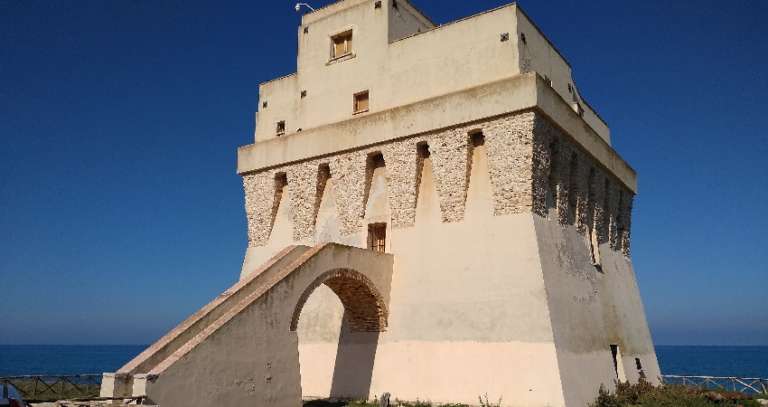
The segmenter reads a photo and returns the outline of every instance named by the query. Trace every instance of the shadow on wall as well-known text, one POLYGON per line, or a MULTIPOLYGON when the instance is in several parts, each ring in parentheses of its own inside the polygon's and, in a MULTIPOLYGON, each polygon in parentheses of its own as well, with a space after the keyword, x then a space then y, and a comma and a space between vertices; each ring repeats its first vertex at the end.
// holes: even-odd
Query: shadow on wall
POLYGON ((331 398, 340 398, 363 399, 368 398, 370 390, 375 357, 377 347, 379 339, 379 332, 354 332, 350 330, 346 310, 345 310, 340 333, 330 392, 331 398))

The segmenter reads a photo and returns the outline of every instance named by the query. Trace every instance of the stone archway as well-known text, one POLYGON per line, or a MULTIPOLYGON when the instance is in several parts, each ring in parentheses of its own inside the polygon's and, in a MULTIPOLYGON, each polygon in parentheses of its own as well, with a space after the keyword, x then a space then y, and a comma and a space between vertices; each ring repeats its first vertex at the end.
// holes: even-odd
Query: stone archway
POLYGON ((325 283, 338 297, 344 306, 345 314, 351 330, 355 332, 379 332, 384 331, 387 325, 387 309, 383 299, 371 280, 362 273, 349 269, 335 269, 323 273, 310 284, 301 295, 295 307, 290 326, 290 331, 296 331, 303 306, 317 287, 325 283))
POLYGON ((338 297, 348 315, 345 319, 348 326, 334 353, 333 370, 325 376, 332 378, 326 393, 342 396, 368 397, 379 333, 387 326, 387 312, 394 259, 392 255, 333 243, 325 243, 311 248, 298 246, 283 252, 250 279, 239 282, 185 321, 130 365, 143 366, 142 371, 130 372, 120 383, 140 392, 157 405, 200 407, 215 405, 255 405, 269 407, 289 407, 299 405, 302 397, 298 335, 295 330, 307 299, 321 286, 327 292, 338 297), (189 389, 190 379, 195 381, 194 392, 189 389))
POLYGON ((387 327, 387 308, 382 296, 372 281, 362 273, 349 269, 334 269, 321 274, 304 291, 297 302, 291 320, 290 330, 296 333, 299 352, 302 398, 367 398, 369 394, 379 335, 387 327))

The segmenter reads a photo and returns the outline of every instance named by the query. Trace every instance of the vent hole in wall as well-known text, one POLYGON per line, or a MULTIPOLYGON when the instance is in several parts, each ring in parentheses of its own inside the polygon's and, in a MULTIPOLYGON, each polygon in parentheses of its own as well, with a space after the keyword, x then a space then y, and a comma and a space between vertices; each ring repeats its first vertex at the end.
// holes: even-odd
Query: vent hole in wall
POLYGON ((470 140, 471 145, 474 147, 478 147, 484 145, 485 141, 485 138, 483 132, 479 130, 475 130, 477 131, 474 131, 469 134, 470 140))
POLYGON ((384 167, 385 165, 385 161, 382 153, 378 152, 370 155, 369 154, 368 161, 369 169, 372 170, 378 168, 384 167))
POLYGON ((421 142, 417 144, 417 153, 419 158, 425 159, 430 157, 431 153, 428 145, 427 142, 421 142))

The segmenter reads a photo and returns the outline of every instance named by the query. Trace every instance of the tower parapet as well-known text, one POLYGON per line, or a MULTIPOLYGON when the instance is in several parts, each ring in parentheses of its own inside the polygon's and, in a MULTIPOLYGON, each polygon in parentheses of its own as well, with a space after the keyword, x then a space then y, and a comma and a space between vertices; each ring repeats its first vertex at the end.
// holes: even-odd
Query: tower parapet
POLYGON ((259 85, 260 108, 256 115, 255 138, 257 142, 347 120, 359 115, 353 108, 353 96, 366 91, 369 98, 365 113, 372 114, 457 92, 529 72, 537 72, 571 109, 579 114, 598 136, 610 144, 610 132, 607 125, 581 95, 573 79, 570 64, 522 10, 514 3, 442 25, 435 25, 407 0, 343 0, 304 15, 298 30, 297 72, 259 85))

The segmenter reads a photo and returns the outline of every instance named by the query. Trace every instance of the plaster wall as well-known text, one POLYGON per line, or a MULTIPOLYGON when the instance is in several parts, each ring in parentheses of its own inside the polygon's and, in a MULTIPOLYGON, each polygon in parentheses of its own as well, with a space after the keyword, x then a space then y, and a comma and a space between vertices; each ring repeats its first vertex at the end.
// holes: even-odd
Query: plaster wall
POLYGON ((322 239, 339 240, 356 247, 365 248, 368 223, 387 222, 387 256, 350 248, 308 250, 286 269, 275 273, 254 292, 162 361, 132 385, 164 405, 189 405, 190 397, 202 405, 220 400, 229 405, 292 405, 301 395, 365 398, 390 392, 402 399, 473 403, 480 394, 526 405, 581 405, 594 397, 594 389, 615 379, 609 344, 619 343, 623 357, 621 365, 630 381, 638 378, 627 363, 640 356, 650 379, 658 370, 628 257, 628 230, 631 192, 543 114, 526 112, 458 126, 246 174, 244 178, 250 245, 241 278, 266 275, 251 267, 291 244, 303 243, 314 246, 322 239), (313 284, 323 271, 342 267, 362 271, 381 292, 387 312, 386 331, 364 332, 350 328, 366 323, 357 306, 339 308, 339 294, 313 284), (620 275, 602 280, 594 275, 588 237, 596 240, 606 275, 620 275), (191 380, 207 394, 179 392, 191 380), (584 169, 599 177, 584 185, 584 169), (379 264, 378 256, 391 259, 386 265, 379 264), (408 365, 408 376, 399 373, 408 365), (605 183, 604 189, 590 187, 605 183))
POLYGON ((590 262, 587 238, 572 225, 560 225, 555 221, 536 217, 534 221, 554 333, 565 398, 568 405, 585 405, 593 401, 601 384, 611 389, 620 375, 613 365, 610 344, 618 345, 623 358, 618 362, 626 380, 637 382, 639 375, 633 358, 640 358, 646 378, 653 383, 659 383, 660 373, 630 260, 612 249, 606 243, 601 246, 602 265, 599 269, 590 262))
MULTIPOLYGON (((480 122, 468 123, 400 140, 251 173, 243 175, 249 230, 249 256, 260 260, 268 258, 290 241, 314 243, 316 216, 323 201, 319 189, 319 167, 327 166, 335 202, 339 233, 344 243, 355 244, 348 236, 363 232, 365 207, 369 194, 370 176, 367 172, 367 160, 374 154, 382 154, 391 171, 388 176, 389 202, 392 210, 391 223, 399 227, 413 225, 417 192, 418 169, 421 161, 417 154, 419 143, 426 143, 431 149, 442 219, 445 223, 463 220, 470 164, 468 158, 472 148, 469 141, 470 133, 481 130, 486 136, 489 148, 492 194, 495 215, 533 211, 541 215, 546 213, 544 200, 552 158, 547 150, 552 139, 563 145, 556 161, 566 163, 572 154, 579 158, 580 168, 590 169, 610 183, 612 206, 596 214, 599 222, 606 217, 604 234, 610 235, 612 247, 617 247, 618 242, 625 242, 621 249, 628 253, 629 214, 633 192, 579 144, 540 114, 528 112, 480 122), (281 193, 277 193, 276 180, 281 174, 289 183, 281 193), (269 250, 254 249, 265 245, 271 246, 269 250)), ((563 163, 556 178, 564 183, 558 195, 558 205, 564 206, 568 199, 565 183, 573 182, 563 163)), ((574 192, 578 202, 587 202, 583 188, 574 192)), ((585 174, 575 174, 572 178, 583 181, 585 174)), ((251 272, 244 268, 243 275, 251 272)))
MULTIPOLYGON (((404 399, 431 399, 437 402, 475 402, 479 393, 537 405, 581 405, 593 399, 600 384, 611 386, 615 377, 609 344, 620 344, 627 379, 638 379, 629 363, 642 356, 647 377, 652 378, 658 370, 628 257, 630 199, 618 205, 617 194, 633 195, 587 151, 540 113, 528 112, 460 126, 250 174, 245 177, 247 185, 262 174, 268 179, 277 173, 289 173, 289 179, 303 179, 283 196, 272 233, 266 240, 252 239, 247 256, 265 258, 286 244, 301 242, 309 245, 329 239, 365 248, 367 224, 384 221, 388 223, 387 251, 395 255, 388 330, 373 338, 355 338, 344 333, 340 304, 331 291, 318 289, 307 303, 298 327, 302 388, 306 397, 372 397, 388 391, 404 399), (590 257, 589 236, 598 240, 606 274, 621 263, 624 277, 599 281, 590 257), (372 375, 343 375, 350 356, 367 362, 372 375), (288 208, 300 206, 307 215, 307 202, 318 202, 315 226, 288 208), (599 176, 595 186, 609 180, 610 194, 586 187, 589 169, 599 176), (322 164, 327 163, 331 174, 321 190, 311 181, 322 164), (367 158, 381 152, 386 166, 367 171, 367 158), (564 164, 572 157, 578 158, 577 174, 564 164), (481 130, 484 143, 475 146, 471 135, 481 130), (409 366, 408 379, 396 373, 398 366, 409 366), (560 147, 556 153, 547 149, 555 140, 560 147), (418 153, 425 142, 430 156, 418 153), (619 219, 627 224, 620 234, 619 219)), ((271 191, 245 188, 249 192, 271 197, 271 191)), ((267 213, 247 207, 248 214, 267 213)))
POLYGON ((530 18, 526 15, 522 9, 517 6, 517 42, 519 51, 520 67, 520 72, 536 72, 550 80, 550 86, 574 109, 581 112, 581 116, 587 124, 607 142, 611 143, 610 130, 603 120, 580 94, 572 75, 572 67, 558 50, 546 37, 530 18))
POLYGON ((426 133, 432 133, 469 123, 487 121, 502 116, 519 114, 528 111, 535 111, 544 115, 612 174, 631 190, 636 190, 636 175, 633 169, 553 90, 538 74, 528 73, 507 78, 461 91, 378 112, 356 116, 352 119, 240 147, 238 151, 238 173, 245 174, 325 155, 336 154, 341 151, 356 149, 426 133))
POLYGON ((431 21, 407 1, 396 1, 397 7, 393 7, 392 0, 382 1, 382 7, 387 7, 389 14, 389 32, 388 39, 390 43, 408 36, 429 30, 436 27, 431 21))
MULTIPOLYGON (((318 289, 304 307, 298 330, 303 396, 310 397, 373 397, 387 391, 402 399, 476 403, 479 395, 488 393, 489 397, 527 405, 563 405, 561 387, 542 277, 536 255, 536 242, 531 215, 495 216, 485 147, 481 146, 472 150, 466 208, 463 222, 443 222, 431 158, 423 161, 414 227, 390 229, 390 252, 395 253, 389 327, 377 339, 371 374, 361 381, 362 370, 356 369, 355 378, 340 376, 338 363, 344 363, 344 355, 357 354, 356 359, 370 360, 364 344, 350 339, 342 327, 343 308, 331 291, 318 289), (401 374, 407 365, 408 375, 401 374)), ((374 174, 365 221, 379 221, 389 205, 386 191, 385 168, 374 174)), ((365 236, 360 234, 360 245, 365 236)))
MULTIPOLYGON (((536 71, 553 79, 552 86, 560 98, 571 104, 577 94, 569 65, 514 3, 447 24, 436 27, 406 1, 400 0, 396 9, 392 7, 393 0, 384 0, 380 8, 376 8, 373 1, 345 2, 305 15, 298 30, 299 48, 296 74, 261 84, 259 90, 261 104, 254 138, 258 142, 276 138, 275 128, 278 121, 285 121, 287 135, 360 116, 382 111, 489 83, 525 72, 536 71), (353 32, 353 54, 337 59, 330 59, 331 36, 349 30, 353 32), (370 93, 369 112, 358 114, 353 113, 353 94, 366 90, 370 93), (521 44, 519 34, 524 28, 530 38, 527 44, 521 44)), ((586 104, 581 103, 588 112, 585 119, 598 135, 610 144, 608 128, 586 104)))

